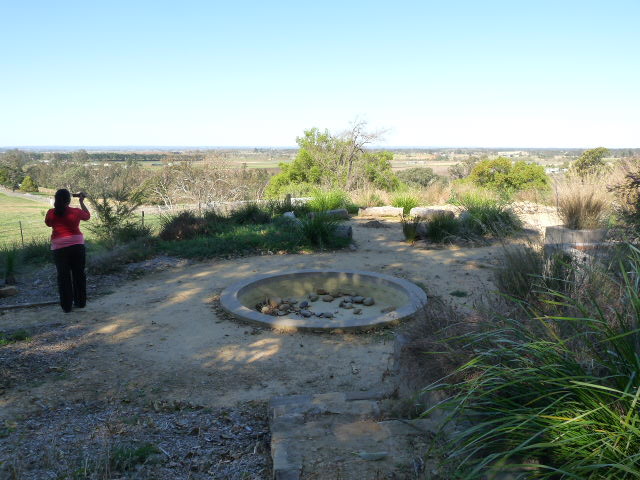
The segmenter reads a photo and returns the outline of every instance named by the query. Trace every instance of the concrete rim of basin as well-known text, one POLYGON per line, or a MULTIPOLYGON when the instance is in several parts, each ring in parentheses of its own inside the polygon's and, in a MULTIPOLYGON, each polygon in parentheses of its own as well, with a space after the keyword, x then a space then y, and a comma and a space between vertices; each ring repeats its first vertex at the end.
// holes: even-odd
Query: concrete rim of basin
POLYGON ((257 275, 231 285, 224 290, 220 297, 220 304, 224 311, 243 321, 277 329, 298 330, 326 330, 363 331, 396 323, 415 315, 418 310, 426 306, 427 302, 427 295, 421 288, 406 280, 388 275, 373 272, 352 270, 296 270, 282 273, 257 275), (334 274, 338 275, 359 276, 368 277, 377 282, 385 282, 394 288, 403 290, 410 299, 407 303, 390 312, 373 316, 353 317, 344 319, 308 318, 301 318, 289 315, 275 317, 270 315, 263 314, 242 304, 238 296, 246 289, 252 286, 257 286, 264 282, 281 278, 294 276, 311 277, 319 274, 325 276, 334 274))

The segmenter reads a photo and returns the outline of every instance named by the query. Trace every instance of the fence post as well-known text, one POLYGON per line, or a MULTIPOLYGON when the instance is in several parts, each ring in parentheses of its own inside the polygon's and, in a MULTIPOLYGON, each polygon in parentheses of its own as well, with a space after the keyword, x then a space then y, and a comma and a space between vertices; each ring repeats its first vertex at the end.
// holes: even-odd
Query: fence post
POLYGON ((141 211, 142 215, 142 228, 144 228, 144 219, 145 217, 144 210, 141 211))
POLYGON ((291 194, 286 194, 285 199, 285 208, 287 211, 291 211, 292 202, 291 201, 291 194))
POLYGON ((24 248, 24 241, 23 230, 21 221, 19 221, 19 226, 20 230, 21 238, 22 247, 24 248))

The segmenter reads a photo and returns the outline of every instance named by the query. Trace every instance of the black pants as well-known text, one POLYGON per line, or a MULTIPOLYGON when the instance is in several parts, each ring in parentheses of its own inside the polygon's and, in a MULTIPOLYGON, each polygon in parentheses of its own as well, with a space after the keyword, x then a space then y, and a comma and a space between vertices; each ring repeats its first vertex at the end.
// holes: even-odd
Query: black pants
POLYGON ((84 245, 73 245, 64 248, 53 250, 53 254, 57 272, 60 301, 60 305, 65 312, 71 311, 73 303, 76 307, 81 308, 85 306, 86 302, 85 247, 84 245))

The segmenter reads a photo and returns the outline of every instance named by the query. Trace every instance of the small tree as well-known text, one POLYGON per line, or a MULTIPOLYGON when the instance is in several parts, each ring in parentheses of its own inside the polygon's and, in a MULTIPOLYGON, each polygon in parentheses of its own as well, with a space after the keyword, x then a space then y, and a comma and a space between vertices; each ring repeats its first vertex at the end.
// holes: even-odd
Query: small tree
POLYGON ((280 163, 281 172, 270 179, 266 193, 272 196, 284 193, 307 193, 318 187, 352 190, 367 184, 390 190, 397 188, 399 182, 391 169, 391 161, 394 155, 390 152, 371 152, 364 148, 380 136, 378 132, 365 132, 365 122, 355 122, 351 129, 338 135, 333 135, 327 130, 321 131, 316 128, 305 131, 303 136, 296 139, 300 149, 294 161, 288 164, 280 163))
POLYGON ((474 184, 508 194, 523 190, 530 190, 534 189, 539 190, 547 188, 549 184, 549 178, 546 174, 544 168, 540 165, 519 161, 514 164, 507 158, 503 157, 499 157, 491 160, 484 160, 476 164, 469 177, 474 184))
POLYGON ((479 160, 477 157, 470 156, 461 162, 449 167, 448 172, 452 179, 462 179, 468 177, 476 164, 477 164, 479 160))
POLYGON ((31 176, 27 175, 23 180, 20 186, 20 190, 24 192, 37 192, 39 191, 38 186, 31 176))
POLYGON ((609 149, 602 147, 587 150, 574 162, 571 168, 575 173, 582 177, 598 173, 602 171, 606 168, 606 163, 604 159, 609 153, 609 149))

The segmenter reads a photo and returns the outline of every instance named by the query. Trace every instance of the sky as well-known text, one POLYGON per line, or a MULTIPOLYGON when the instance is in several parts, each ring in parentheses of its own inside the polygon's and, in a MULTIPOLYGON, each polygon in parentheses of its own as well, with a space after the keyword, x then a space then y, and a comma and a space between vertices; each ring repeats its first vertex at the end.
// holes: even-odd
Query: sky
POLYGON ((540 0, 356 1, 211 1, 111 0, 107 2, 0 0, 0 146, 294 146, 296 137, 312 126, 338 133, 355 121, 366 121, 370 130, 385 130, 379 146, 579 148, 602 146, 611 148, 640 147, 640 1, 540 0))

